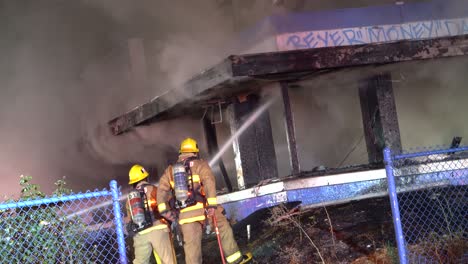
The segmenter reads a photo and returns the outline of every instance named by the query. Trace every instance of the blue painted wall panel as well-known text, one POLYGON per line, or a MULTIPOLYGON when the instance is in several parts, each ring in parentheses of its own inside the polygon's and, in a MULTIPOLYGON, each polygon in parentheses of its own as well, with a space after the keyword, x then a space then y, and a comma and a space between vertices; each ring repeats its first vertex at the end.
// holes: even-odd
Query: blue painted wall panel
POLYGON ((247 217, 251 214, 261 209, 271 207, 277 205, 286 201, 286 196, 276 193, 277 194, 272 194, 244 200, 234 202, 226 203, 222 205, 226 212, 227 217, 234 220, 239 221, 247 217))
POLYGON ((240 41, 244 44, 241 46, 249 46, 266 37, 278 34, 286 33, 347 28, 406 23, 410 22, 468 17, 468 1, 464 0, 435 0, 426 2, 410 3, 399 5, 386 5, 357 8, 330 10, 315 12, 305 12, 293 13, 286 15, 276 15, 268 17, 262 20, 254 26, 240 33, 240 41))
POLYGON ((318 12, 309 12, 295 13, 284 16, 273 16, 270 18, 278 33, 318 30, 365 26, 385 23, 386 24, 393 24, 401 22, 400 10, 399 6, 393 5, 388 5, 384 6, 378 6, 362 8, 342 9, 318 12))
POLYGON ((460 18, 468 16, 468 1, 462 0, 453 0, 449 1, 435 0, 436 1, 416 3, 402 5, 402 16, 404 21, 407 22, 421 21, 422 20, 460 18))
POLYGON ((327 186, 313 188, 294 190, 288 191, 288 201, 302 201, 302 205, 310 205, 322 203, 356 198, 362 195, 380 192, 385 191, 384 180, 371 180, 373 181, 368 181, 346 184, 327 186))
POLYGON ((457 0, 445 1, 435 0, 435 1, 416 3, 410 3, 402 5, 387 5, 358 8, 332 10, 319 12, 311 12, 293 13, 288 15, 276 16, 270 17, 277 33, 307 31, 366 26, 376 25, 395 24, 425 20, 459 18, 468 16, 468 1, 457 0))
MULTIPOLYGON (((371 195, 384 194, 387 190, 387 179, 380 179, 343 184, 291 190, 273 194, 223 204, 228 218, 237 221, 241 221, 253 213, 261 209, 268 208, 284 202, 301 202, 303 206, 325 203, 330 203, 347 200, 357 199, 361 199, 367 195, 371 195)), ((467 179, 468 169, 461 169, 459 170, 451 170, 439 172, 420 174, 408 175, 397 177, 397 183, 398 191, 407 191, 430 187, 435 185, 442 186, 460 186, 468 184, 467 179)))

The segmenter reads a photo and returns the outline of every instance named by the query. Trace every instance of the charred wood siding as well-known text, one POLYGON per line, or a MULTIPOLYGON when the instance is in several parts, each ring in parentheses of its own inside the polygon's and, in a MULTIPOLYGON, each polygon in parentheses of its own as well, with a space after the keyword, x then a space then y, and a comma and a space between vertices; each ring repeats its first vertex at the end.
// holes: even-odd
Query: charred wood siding
POLYGON ((195 96, 201 96, 206 91, 220 86, 227 85, 227 81, 232 77, 232 73, 230 71, 230 60, 226 60, 216 66, 205 71, 191 79, 178 89, 173 89, 161 95, 156 97, 149 102, 137 107, 130 111, 108 122, 111 132, 115 135, 117 135, 127 131, 133 127, 141 124, 159 115, 165 114, 168 110, 179 107, 183 107, 184 102, 195 96))
POLYGON ((446 37, 426 40, 410 41, 404 41, 389 43, 371 44, 337 47, 331 47, 278 52, 274 52, 248 55, 230 56, 232 63, 233 76, 244 76, 259 77, 269 75, 304 72, 315 72, 321 70, 377 64, 381 64, 428 59, 433 59, 464 55, 468 54, 468 35, 446 37))

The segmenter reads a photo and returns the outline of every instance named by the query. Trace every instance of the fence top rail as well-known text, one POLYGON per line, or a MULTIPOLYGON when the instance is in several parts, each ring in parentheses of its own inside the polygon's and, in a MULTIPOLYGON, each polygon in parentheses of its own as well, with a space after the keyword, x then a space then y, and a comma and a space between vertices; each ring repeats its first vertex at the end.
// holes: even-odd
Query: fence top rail
POLYGON ((17 209, 15 208, 29 207, 49 204, 53 203, 66 202, 75 200, 95 198, 106 196, 112 196, 111 192, 107 190, 103 190, 101 191, 90 192, 84 193, 80 193, 61 196, 54 196, 31 200, 18 201, 5 203, 0 205, 0 210, 17 209))
POLYGON ((458 152, 468 151, 468 147, 462 147, 458 148, 450 148, 438 150, 426 151, 410 153, 395 155, 393 156, 393 160, 397 160, 404 159, 413 158, 438 154, 444 154, 458 152))

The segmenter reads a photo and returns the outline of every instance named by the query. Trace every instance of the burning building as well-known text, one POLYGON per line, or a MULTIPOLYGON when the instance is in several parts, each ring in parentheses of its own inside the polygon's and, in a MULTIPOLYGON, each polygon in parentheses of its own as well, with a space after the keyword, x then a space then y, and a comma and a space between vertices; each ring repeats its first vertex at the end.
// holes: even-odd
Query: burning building
MULTIPOLYGON (((283 14, 270 17, 242 35, 243 55, 232 55, 182 83, 158 95, 148 102, 110 121, 109 128, 116 137, 136 128, 137 133, 149 133, 161 122, 184 116, 200 122, 182 135, 201 138, 202 133, 206 144, 205 151, 218 175, 218 187, 229 193, 220 197, 231 219, 241 220, 256 210, 287 201, 300 201, 305 205, 314 206, 384 195, 383 147, 390 147, 397 155, 403 149, 427 143, 417 136, 429 123, 413 122, 415 113, 424 112, 418 104, 428 108, 424 89, 443 89, 442 98, 450 93, 459 93, 465 79, 467 44, 466 35, 466 7, 457 1, 448 4, 436 1, 427 3, 401 3, 366 8, 283 14), (458 80, 446 79, 447 75, 458 80)), ((148 70, 144 40, 132 38, 129 42, 129 67, 134 85, 152 85, 148 70)), ((439 129, 436 135, 429 132, 426 138, 437 137, 437 142, 450 141, 455 132, 453 124, 439 129)), ((432 114, 440 109, 436 101, 425 113, 432 114)), ((438 118, 420 116, 428 122, 438 118)))

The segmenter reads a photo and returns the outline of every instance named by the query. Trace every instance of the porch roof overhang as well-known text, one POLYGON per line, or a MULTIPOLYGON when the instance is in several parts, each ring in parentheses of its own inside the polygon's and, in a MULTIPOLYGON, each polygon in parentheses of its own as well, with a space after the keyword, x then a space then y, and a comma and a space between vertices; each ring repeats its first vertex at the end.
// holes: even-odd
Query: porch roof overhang
POLYGON ((171 90, 109 121, 108 125, 114 135, 122 134, 136 126, 151 123, 166 118, 192 112, 194 108, 198 108, 208 104, 224 101, 243 93, 254 92, 267 83, 278 81, 294 81, 333 70, 354 67, 395 63, 419 60, 428 60, 468 55, 468 35, 460 35, 458 36, 444 37, 422 40, 408 40, 395 42, 319 48, 229 56, 220 63, 198 74, 183 84, 180 88, 171 90))

